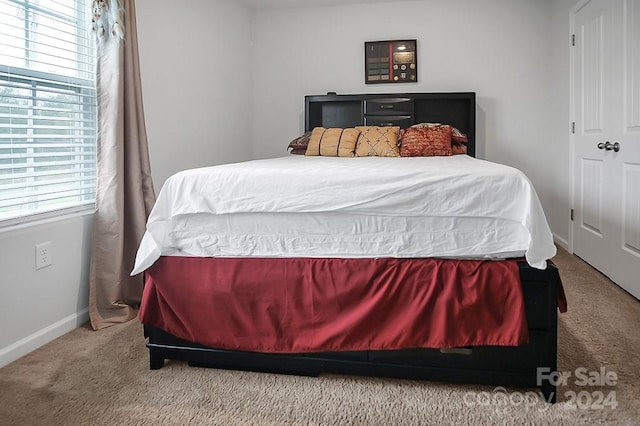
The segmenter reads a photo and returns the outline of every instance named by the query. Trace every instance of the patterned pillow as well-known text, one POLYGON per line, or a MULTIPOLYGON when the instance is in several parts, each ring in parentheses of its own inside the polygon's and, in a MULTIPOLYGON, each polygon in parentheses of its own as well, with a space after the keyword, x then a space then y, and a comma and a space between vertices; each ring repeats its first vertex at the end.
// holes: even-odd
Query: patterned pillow
POLYGON ((454 155, 463 154, 467 154, 467 143, 457 142, 459 141, 454 141, 453 136, 452 137, 452 151, 454 155))
POLYGON ((360 131, 355 128, 333 128, 315 127, 312 132, 310 140, 306 150, 305 155, 310 156, 324 156, 353 157, 356 145, 360 131))
POLYGON ((287 149, 290 149, 289 153, 299 155, 304 155, 306 151, 311 135, 311 132, 307 132, 302 135, 296 138, 290 142, 287 149))
POLYGON ((402 132, 400 144, 400 155, 404 157, 425 156, 449 156, 453 155, 451 136, 452 132, 451 126, 445 125, 431 125, 433 126, 415 127, 410 127, 402 132))
POLYGON ((360 130, 360 134, 357 142, 355 154, 358 157, 374 156, 387 157, 396 157, 400 156, 398 145, 400 127, 396 126, 387 126, 383 127, 373 126, 359 126, 355 128, 360 130))
MULTIPOLYGON (((452 141, 467 144, 468 140, 467 136, 458 129, 449 125, 445 125, 451 127, 452 131, 452 141)), ((411 126, 412 127, 423 127, 440 126, 444 126, 440 123, 419 123, 411 126)))

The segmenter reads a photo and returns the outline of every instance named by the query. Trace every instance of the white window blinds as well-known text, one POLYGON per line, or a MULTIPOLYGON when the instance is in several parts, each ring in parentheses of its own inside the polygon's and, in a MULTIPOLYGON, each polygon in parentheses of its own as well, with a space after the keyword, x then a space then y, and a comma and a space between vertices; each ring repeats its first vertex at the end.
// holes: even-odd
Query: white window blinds
POLYGON ((95 54, 91 31, 90 4, 89 0, 0 0, 0 220, 81 206, 92 206, 95 200, 96 148, 96 127, 95 54))

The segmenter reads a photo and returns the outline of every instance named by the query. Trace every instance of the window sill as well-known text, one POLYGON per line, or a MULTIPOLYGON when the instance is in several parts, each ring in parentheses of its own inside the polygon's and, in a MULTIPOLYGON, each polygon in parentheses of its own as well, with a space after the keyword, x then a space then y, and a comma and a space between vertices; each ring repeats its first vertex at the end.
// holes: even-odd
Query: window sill
POLYGON ((94 205, 88 205, 59 210, 11 219, 0 221, 0 233, 9 232, 32 227, 49 224, 60 221, 62 221, 94 214, 96 210, 94 205))

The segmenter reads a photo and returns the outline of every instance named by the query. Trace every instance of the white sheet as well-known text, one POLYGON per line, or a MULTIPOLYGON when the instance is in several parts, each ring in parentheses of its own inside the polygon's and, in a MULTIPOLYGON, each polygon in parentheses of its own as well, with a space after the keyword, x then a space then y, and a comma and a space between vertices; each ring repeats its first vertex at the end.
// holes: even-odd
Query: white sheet
POLYGON ((553 239, 535 190, 525 175, 516 169, 466 156, 393 158, 368 157, 361 158, 306 157, 292 156, 188 170, 173 175, 162 188, 147 223, 147 231, 139 248, 133 274, 139 273, 151 266, 160 255, 202 256, 319 257, 499 257, 523 252, 530 266, 545 269, 547 260, 556 254, 553 239))

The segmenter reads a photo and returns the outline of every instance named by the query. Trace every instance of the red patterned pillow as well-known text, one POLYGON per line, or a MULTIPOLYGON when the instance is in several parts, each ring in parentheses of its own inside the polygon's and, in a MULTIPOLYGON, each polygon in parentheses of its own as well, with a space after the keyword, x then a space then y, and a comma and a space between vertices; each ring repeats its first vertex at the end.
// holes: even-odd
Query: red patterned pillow
MULTIPOLYGON (((450 126, 452 130, 452 141, 455 142, 464 143, 464 144, 468 143, 468 137, 464 134, 458 129, 456 127, 450 126)), ((440 126, 444 125, 440 123, 419 123, 411 126, 412 127, 425 127, 440 126)))
POLYGON ((454 155, 463 154, 467 154, 467 143, 463 143, 461 142, 455 141, 453 134, 452 136, 452 150, 454 155))
POLYGON ((451 126, 445 125, 433 125, 422 127, 411 127, 404 130, 401 135, 400 144, 400 155, 404 157, 423 156, 449 156, 453 155, 452 144, 452 130, 451 126))
POLYGON ((290 149, 291 154, 301 155, 305 155, 307 147, 309 143, 311 136, 311 132, 307 132, 302 135, 296 138, 290 142, 287 149, 290 149))
MULTIPOLYGON (((467 148, 468 140, 467 136, 454 126, 450 126, 452 130, 452 136, 451 136, 453 155, 461 154, 467 154, 467 148)), ((430 127, 444 125, 440 123, 419 123, 410 127, 430 127)))
POLYGON ((452 133, 452 141, 465 144, 468 143, 468 139, 466 135, 462 133, 456 128, 452 126, 451 125, 452 133))

